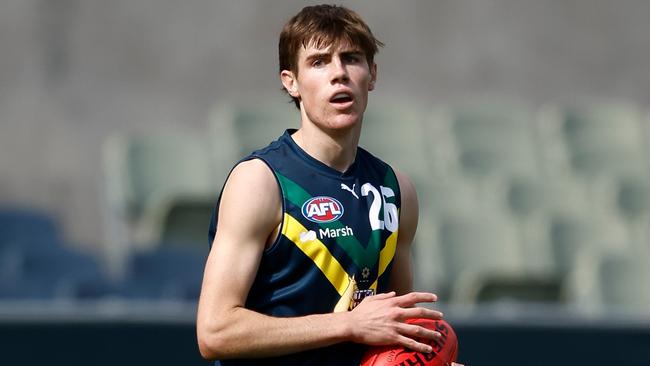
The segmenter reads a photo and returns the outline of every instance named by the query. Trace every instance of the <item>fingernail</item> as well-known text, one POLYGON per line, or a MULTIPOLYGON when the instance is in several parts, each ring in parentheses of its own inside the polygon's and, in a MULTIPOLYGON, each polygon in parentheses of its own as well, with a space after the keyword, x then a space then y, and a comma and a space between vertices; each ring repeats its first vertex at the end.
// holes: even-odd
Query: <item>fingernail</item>
POLYGON ((431 353, 433 350, 431 346, 427 346, 425 350, 425 353, 431 353))

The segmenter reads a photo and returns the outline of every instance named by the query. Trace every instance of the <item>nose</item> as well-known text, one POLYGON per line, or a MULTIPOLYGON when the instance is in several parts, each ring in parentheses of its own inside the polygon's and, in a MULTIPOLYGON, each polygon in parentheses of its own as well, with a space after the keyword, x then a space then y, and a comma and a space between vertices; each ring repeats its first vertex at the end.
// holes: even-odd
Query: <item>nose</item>
POLYGON ((335 58, 331 64, 332 69, 331 84, 343 83, 347 83, 349 81, 349 77, 347 68, 344 62, 339 58, 335 58))

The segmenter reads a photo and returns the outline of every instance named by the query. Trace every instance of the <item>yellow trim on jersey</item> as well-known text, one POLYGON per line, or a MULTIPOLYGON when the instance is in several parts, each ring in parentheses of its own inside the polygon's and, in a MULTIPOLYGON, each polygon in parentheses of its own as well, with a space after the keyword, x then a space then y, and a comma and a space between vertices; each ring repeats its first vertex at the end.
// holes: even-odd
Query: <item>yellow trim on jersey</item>
POLYGON ((297 220, 285 212, 283 224, 283 234, 290 240, 304 253, 309 257, 327 278, 341 296, 343 296, 350 283, 348 274, 335 257, 331 253, 327 247, 318 239, 315 233, 310 237, 307 229, 297 220), (301 233, 303 237, 301 241, 301 233))
POLYGON ((370 286, 373 290, 377 290, 378 280, 383 274, 394 257, 395 255, 397 243, 398 233, 399 229, 390 235, 387 239, 385 245, 382 249, 380 253, 379 263, 378 270, 378 274, 377 278, 374 283, 370 286))
MULTIPOLYGON (((287 213, 284 213, 283 235, 293 242, 302 252, 310 258, 326 277, 341 296, 343 296, 350 284, 350 278, 347 272, 324 244, 314 235, 309 237, 308 230, 297 220, 287 213)), ((385 245, 380 252, 377 278, 369 288, 377 290, 378 280, 383 274, 394 257, 396 250, 398 231, 394 231, 387 239, 385 245)))

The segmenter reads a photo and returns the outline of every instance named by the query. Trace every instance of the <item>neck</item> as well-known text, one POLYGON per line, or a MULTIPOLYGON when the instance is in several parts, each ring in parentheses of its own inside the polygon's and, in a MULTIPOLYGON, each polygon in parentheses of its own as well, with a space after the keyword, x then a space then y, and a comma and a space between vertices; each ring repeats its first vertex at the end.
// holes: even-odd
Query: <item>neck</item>
POLYGON ((345 172, 354 162, 360 135, 361 123, 357 124, 352 128, 345 131, 324 131, 313 124, 303 123, 300 129, 293 134, 292 137, 296 143, 300 147, 311 156, 332 168, 340 172, 345 172))

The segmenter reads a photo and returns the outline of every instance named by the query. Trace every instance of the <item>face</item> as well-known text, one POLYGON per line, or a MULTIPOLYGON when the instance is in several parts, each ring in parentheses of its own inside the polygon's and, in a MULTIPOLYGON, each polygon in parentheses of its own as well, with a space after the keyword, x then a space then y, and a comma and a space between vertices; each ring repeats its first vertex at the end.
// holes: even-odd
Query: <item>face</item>
POLYGON ((365 55, 361 50, 343 42, 336 50, 331 47, 319 49, 312 45, 301 49, 298 56, 298 70, 297 74, 287 70, 280 72, 283 84, 291 96, 299 99, 303 118, 307 118, 309 122, 328 130, 342 130, 351 128, 360 123, 367 104, 368 92, 374 89, 374 85, 376 78, 376 65, 368 65, 365 55))

